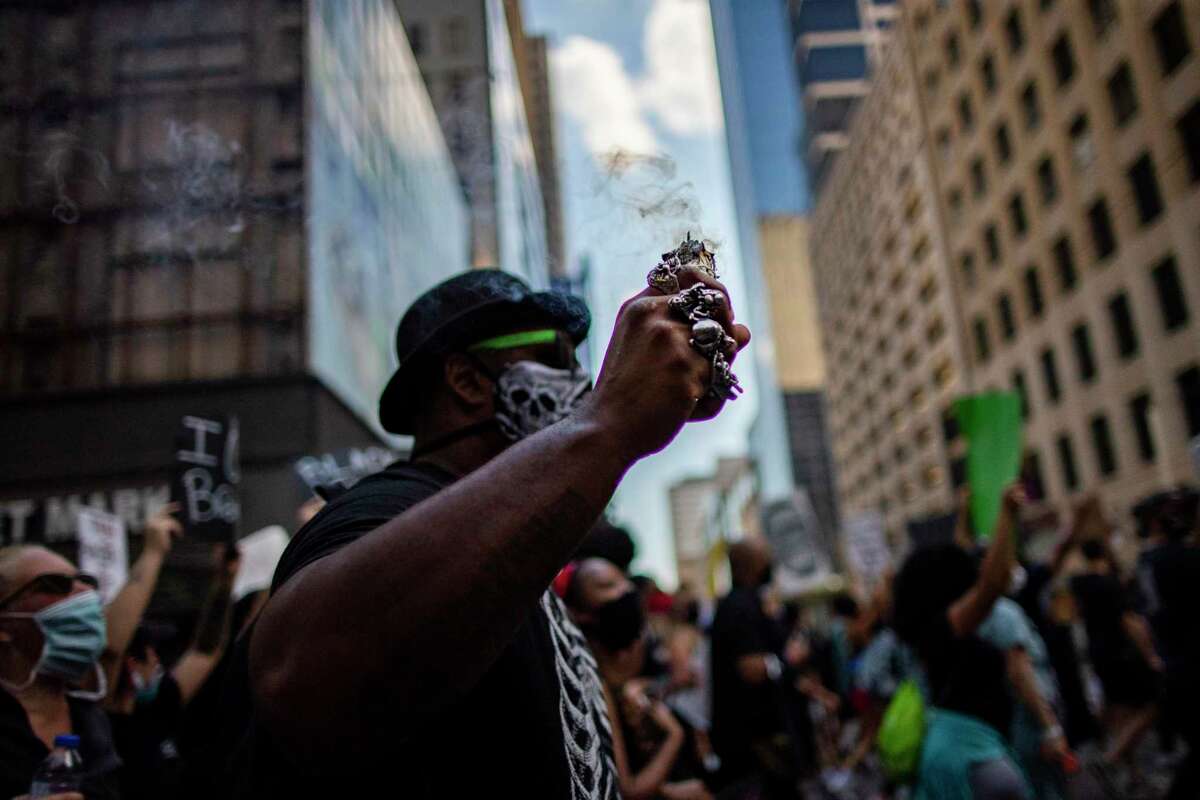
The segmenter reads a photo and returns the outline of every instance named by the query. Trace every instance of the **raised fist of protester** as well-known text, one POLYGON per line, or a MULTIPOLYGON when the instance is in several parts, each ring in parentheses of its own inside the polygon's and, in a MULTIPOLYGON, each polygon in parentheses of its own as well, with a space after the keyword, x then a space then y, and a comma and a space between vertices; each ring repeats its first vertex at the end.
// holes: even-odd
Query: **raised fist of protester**
MULTIPOLYGON (((706 420, 718 414, 725 400, 710 395, 712 365, 690 345, 691 326, 669 311, 669 297, 654 289, 646 289, 625 303, 620 310, 596 386, 584 412, 608 423, 605 429, 617 434, 628 456, 635 459, 657 452, 669 444, 689 420, 706 420)), ((682 289, 702 282, 726 296, 717 318, 740 352, 749 342, 751 333, 745 326, 735 323, 725 287, 719 282, 694 270, 682 270, 678 275, 682 289)))
POLYGON ((170 551, 175 541, 183 536, 184 531, 181 522, 174 516, 180 509, 180 505, 177 501, 164 505, 161 509, 148 519, 145 528, 145 549, 165 555, 170 551))

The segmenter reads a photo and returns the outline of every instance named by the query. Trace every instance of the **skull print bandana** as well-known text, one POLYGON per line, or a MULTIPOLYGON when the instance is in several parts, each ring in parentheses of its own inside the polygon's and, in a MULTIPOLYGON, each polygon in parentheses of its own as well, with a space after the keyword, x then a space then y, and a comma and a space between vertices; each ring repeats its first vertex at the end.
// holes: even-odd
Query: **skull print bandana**
POLYGON ((543 429, 568 416, 591 390, 592 385, 588 374, 582 370, 558 369, 533 361, 520 361, 507 366, 496 379, 496 419, 504 435, 514 441, 518 441, 543 429))

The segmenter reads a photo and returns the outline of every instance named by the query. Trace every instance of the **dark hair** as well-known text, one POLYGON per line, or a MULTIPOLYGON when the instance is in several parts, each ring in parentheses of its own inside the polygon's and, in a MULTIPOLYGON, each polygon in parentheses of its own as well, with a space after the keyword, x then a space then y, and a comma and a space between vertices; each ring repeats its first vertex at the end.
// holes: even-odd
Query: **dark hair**
POLYGON ((969 591, 978 578, 979 570, 976 559, 955 544, 937 544, 917 550, 906 559, 894 582, 894 627, 902 639, 923 651, 937 645, 929 637, 946 627, 937 623, 939 617, 943 617, 953 603, 969 591))
POLYGON ((845 617, 856 617, 859 612, 859 607, 854 598, 847 594, 840 594, 833 597, 832 602, 832 609, 835 615, 845 617))
POLYGON ((1107 555, 1106 550, 1103 544, 1099 539, 1091 538, 1082 542, 1080 546, 1081 551, 1085 558, 1089 560, 1096 560, 1105 559, 1107 555))
POLYGON ((601 516, 576 550, 573 559, 581 561, 588 558, 597 557, 608 561, 616 566, 623 572, 627 573, 636 553, 636 548, 632 537, 626 529, 612 523, 601 516))

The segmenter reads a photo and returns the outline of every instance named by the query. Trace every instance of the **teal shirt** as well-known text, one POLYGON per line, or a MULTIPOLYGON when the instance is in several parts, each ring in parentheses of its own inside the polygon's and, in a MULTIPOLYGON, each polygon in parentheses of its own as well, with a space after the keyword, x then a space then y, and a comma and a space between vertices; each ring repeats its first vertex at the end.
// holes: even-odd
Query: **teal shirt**
MULTIPOLYGON (((922 744, 914 800, 972 800, 971 771, 975 765, 985 762, 1006 759, 1016 765, 1016 761, 1000 733, 990 726, 972 717, 934 707, 928 707, 926 732, 922 744)), ((1027 793, 1030 798, 1034 797, 1027 784, 1027 793)))

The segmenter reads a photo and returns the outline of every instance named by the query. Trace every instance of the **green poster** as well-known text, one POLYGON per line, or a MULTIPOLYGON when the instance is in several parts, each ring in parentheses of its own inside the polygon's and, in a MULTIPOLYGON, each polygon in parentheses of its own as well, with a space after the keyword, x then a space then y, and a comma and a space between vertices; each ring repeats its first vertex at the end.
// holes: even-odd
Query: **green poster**
POLYGON ((989 392, 961 398, 955 402, 955 412, 961 432, 967 442, 967 479, 970 490, 970 509, 972 525, 977 537, 984 539, 990 538, 999 515, 1003 491, 1018 475, 1021 456, 1021 410, 1019 396, 1014 392, 989 392))

